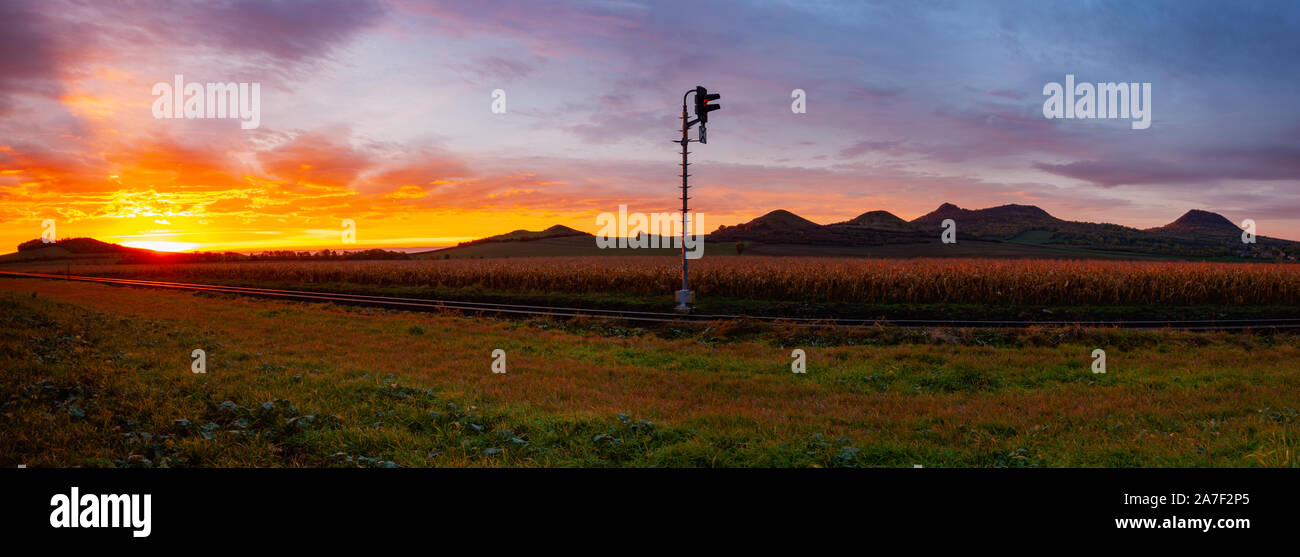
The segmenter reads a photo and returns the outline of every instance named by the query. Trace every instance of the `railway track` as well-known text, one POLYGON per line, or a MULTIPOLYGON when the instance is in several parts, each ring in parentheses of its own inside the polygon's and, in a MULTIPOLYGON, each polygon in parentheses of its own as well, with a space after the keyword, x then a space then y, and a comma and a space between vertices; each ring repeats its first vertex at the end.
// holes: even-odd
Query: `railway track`
POLYGON ((287 300, 362 306, 413 311, 442 312, 451 311, 474 315, 488 315, 524 317, 593 318, 648 323, 703 323, 732 320, 746 320, 806 327, 869 327, 884 326, 913 329, 928 329, 938 327, 996 329, 1019 328, 1034 326, 1063 327, 1075 326, 1157 330, 1167 329, 1186 330, 1239 330, 1300 328, 1300 317, 1252 319, 1198 320, 1056 320, 936 320, 914 319, 826 319, 799 317, 731 315, 727 314, 690 314, 491 303, 261 288, 71 275, 0 271, 0 277, 49 279, 87 282, 123 286, 231 294, 287 300))

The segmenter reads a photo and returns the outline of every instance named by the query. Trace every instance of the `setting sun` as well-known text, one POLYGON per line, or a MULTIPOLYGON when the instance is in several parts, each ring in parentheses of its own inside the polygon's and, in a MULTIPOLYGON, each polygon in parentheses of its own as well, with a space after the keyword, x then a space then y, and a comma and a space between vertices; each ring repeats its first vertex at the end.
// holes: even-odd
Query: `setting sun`
POLYGON ((200 244, 184 242, 162 241, 143 240, 141 241, 135 241, 123 242, 122 245, 129 247, 168 252, 182 252, 194 250, 200 244))

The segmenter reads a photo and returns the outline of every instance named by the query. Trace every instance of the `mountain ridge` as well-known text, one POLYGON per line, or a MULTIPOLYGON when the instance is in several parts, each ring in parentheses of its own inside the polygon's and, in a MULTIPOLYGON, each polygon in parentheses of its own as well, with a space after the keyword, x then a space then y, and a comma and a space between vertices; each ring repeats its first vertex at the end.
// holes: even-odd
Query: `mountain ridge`
POLYGON ((965 209, 950 203, 943 203, 936 210, 916 218, 908 222, 928 224, 939 224, 946 218, 960 219, 977 218, 981 219, 990 218, 1018 218, 1030 221, 1041 221, 1052 222, 1061 220, 1051 215, 1046 211, 1036 206, 1030 205, 1009 204, 981 209, 965 209))
POLYGON ((958 240, 994 242, 1143 254, 1201 257, 1293 258, 1300 250, 1300 243, 1281 239, 1258 237, 1256 244, 1244 244, 1238 239, 1242 230, 1221 214, 1194 208, 1166 226, 1144 229, 1115 224, 1062 220, 1036 205, 1007 204, 979 209, 967 209, 945 201, 934 210, 907 222, 884 210, 869 211, 847 221, 820 225, 786 210, 776 210, 750 222, 720 227, 708 236, 714 241, 862 246, 915 243, 926 244, 937 242, 942 222, 953 219, 958 240), (786 235, 774 225, 770 215, 780 215, 781 220, 800 223, 798 229, 786 235))

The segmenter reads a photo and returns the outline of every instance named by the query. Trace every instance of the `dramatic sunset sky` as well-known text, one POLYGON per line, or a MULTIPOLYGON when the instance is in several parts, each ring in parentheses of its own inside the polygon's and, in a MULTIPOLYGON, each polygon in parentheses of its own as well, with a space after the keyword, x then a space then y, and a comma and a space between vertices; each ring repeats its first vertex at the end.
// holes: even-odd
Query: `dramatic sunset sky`
POLYGON ((910 219, 949 201, 972 209, 1008 203, 1036 204, 1061 218, 1148 227, 1168 223, 1190 208, 1212 209, 1235 221, 1255 219, 1259 234, 1300 240, 1300 5, 1293 2, 791 2, 434 2, 331 0, 320 2, 97 2, 0 0, 0 253, 40 234, 43 219, 54 219, 59 237, 90 236, 118 243, 153 242, 209 250, 338 247, 341 219, 356 220, 359 247, 435 246, 521 228, 539 229, 558 223, 595 232, 595 214, 626 204, 634 211, 673 210, 678 183, 677 122, 682 92, 700 83, 722 94, 722 110, 711 115, 708 145, 693 146, 695 202, 710 230, 782 207, 824 224, 883 208, 910 219), (1150 130, 1132 130, 1127 120, 1045 120, 1042 87, 1070 73, 1080 81, 1151 82, 1154 118, 1150 130), (242 131, 237 121, 154 119, 152 86, 177 74, 189 81, 261 83, 261 127, 242 131), (791 90, 807 91, 807 114, 791 113, 791 90), (491 113, 491 92, 506 91, 507 114, 491 113))

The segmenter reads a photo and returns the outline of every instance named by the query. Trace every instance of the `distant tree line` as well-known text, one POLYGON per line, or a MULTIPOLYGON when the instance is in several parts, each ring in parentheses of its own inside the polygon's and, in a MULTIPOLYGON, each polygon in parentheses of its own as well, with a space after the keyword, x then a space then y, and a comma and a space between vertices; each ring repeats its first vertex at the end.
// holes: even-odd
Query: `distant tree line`
POLYGON ((40 239, 29 240, 18 245, 19 253, 51 247, 57 247, 73 254, 120 254, 119 262, 125 263, 188 262, 224 262, 247 261, 307 260, 397 260, 412 259, 408 253, 378 249, 356 250, 343 251, 326 249, 318 251, 273 250, 247 254, 232 252, 203 252, 169 253, 129 247, 89 238, 66 238, 53 243, 47 243, 40 239))
POLYGON ((171 262, 180 263, 203 262, 277 261, 338 260, 406 260, 412 258, 408 253, 378 249, 372 249, 352 251, 325 250, 316 251, 273 250, 246 254, 231 252, 201 252, 179 253, 136 252, 126 254, 120 259, 121 263, 142 263, 171 262))

